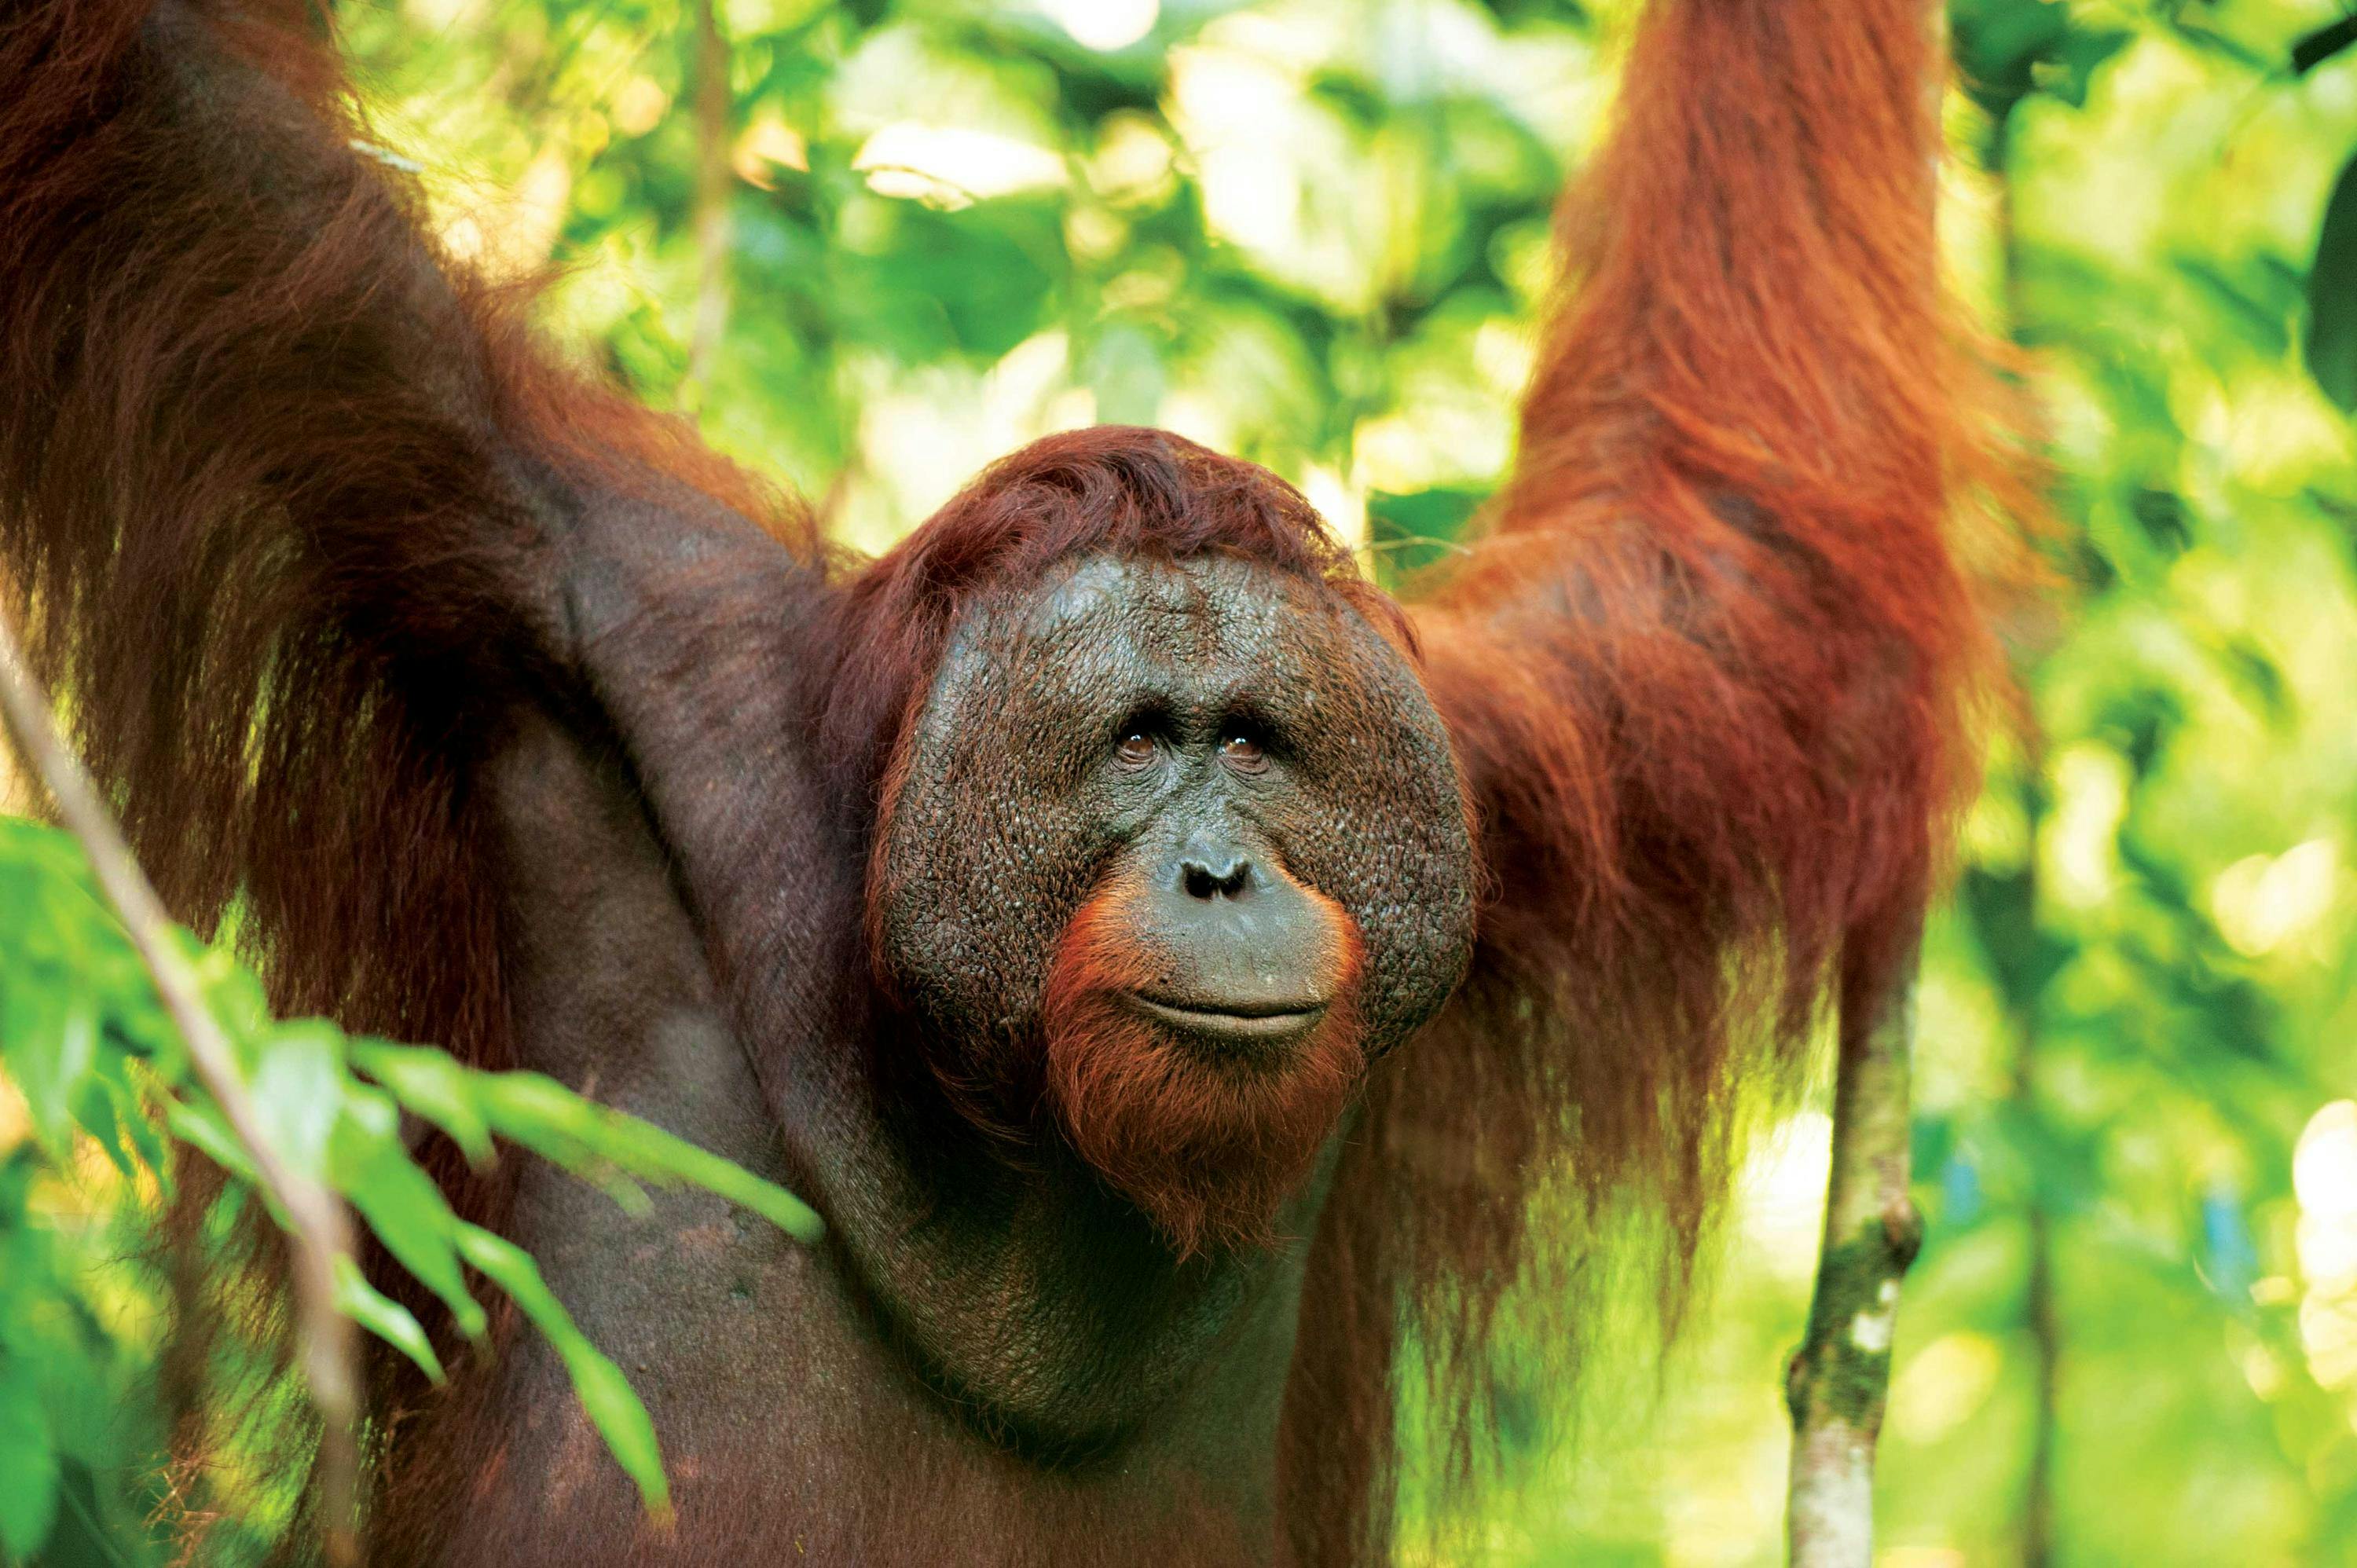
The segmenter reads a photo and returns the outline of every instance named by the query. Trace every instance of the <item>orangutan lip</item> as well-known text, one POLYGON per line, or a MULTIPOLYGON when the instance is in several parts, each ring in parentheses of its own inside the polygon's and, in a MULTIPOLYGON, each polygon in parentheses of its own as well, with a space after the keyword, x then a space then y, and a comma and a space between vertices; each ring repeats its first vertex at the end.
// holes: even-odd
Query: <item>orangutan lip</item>
POLYGON ((1190 1033, 1238 1039, 1263 1040, 1282 1038, 1308 1031, 1327 1011, 1322 1004, 1307 1008, 1275 1010, 1202 1007, 1168 1004, 1133 993, 1126 999, 1146 1015, 1190 1033))

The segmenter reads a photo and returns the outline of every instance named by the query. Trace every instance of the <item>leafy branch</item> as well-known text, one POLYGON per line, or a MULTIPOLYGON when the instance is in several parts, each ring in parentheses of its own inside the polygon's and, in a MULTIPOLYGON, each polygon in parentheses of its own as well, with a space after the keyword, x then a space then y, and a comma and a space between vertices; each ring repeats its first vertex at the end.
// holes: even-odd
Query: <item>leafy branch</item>
MULTIPOLYGON (((395 1262, 441 1301, 464 1337, 482 1337, 488 1318, 468 1283, 469 1270, 506 1294, 556 1349, 593 1423, 656 1518, 667 1517, 671 1500, 651 1417, 619 1369, 584 1336, 524 1250, 457 1217, 400 1136, 404 1110, 439 1128, 479 1165, 505 1139, 594 1182, 633 1211, 646 1203, 640 1185, 698 1187, 762 1216, 806 1244, 823 1233, 818 1216, 789 1192, 654 1126, 588 1101, 541 1074, 479 1072, 439 1050, 348 1036, 325 1019, 274 1020, 259 979, 224 947, 207 947, 171 922, 79 760, 65 746, 5 618, 0 616, 0 704, 20 753, 49 792, 68 832, 0 817, 0 1069, 23 1091, 33 1138, 54 1174, 69 1175, 74 1144, 87 1137, 125 1173, 145 1164, 169 1190, 170 1159, 159 1130, 221 1166, 233 1188, 255 1192, 292 1248, 290 1283, 308 1393, 322 1423, 317 1481, 330 1562, 356 1562, 359 1387, 353 1323, 399 1349, 436 1382, 447 1375, 429 1335, 408 1309, 371 1284, 354 1261, 350 1204, 395 1262)), ((0 1549, 28 1559, 41 1548, 66 1493, 55 1461, 74 1441, 72 1411, 50 1411, 42 1423, 18 1410, 9 1441, 48 1463, 23 1465, 0 1494, 0 1549)), ((0 1208, 0 1244, 21 1211, 0 1208)))
POLYGON ((294 1246, 293 1284, 301 1330, 304 1369, 323 1427, 318 1463, 328 1562, 338 1565, 358 1562, 355 1518, 359 1400, 355 1348, 349 1321, 336 1307, 339 1285, 352 1248, 346 1212, 312 1173, 290 1165, 269 1134, 247 1089, 234 1048, 204 999, 202 985, 188 951, 175 940, 170 918, 135 860, 87 772, 60 739, 41 688, 22 657, 13 625, 0 611, 0 711, 18 751, 50 794, 61 820, 86 850, 96 876, 178 1031, 190 1069, 231 1132, 253 1180, 266 1195, 294 1246))

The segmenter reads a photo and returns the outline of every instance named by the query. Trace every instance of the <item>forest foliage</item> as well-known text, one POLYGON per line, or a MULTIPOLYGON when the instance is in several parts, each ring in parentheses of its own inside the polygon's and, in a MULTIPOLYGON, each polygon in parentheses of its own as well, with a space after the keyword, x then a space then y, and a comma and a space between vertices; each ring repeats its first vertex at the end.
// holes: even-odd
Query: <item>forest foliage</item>
MULTIPOLYGON (((1960 293, 1990 331, 2013 339, 2047 416, 2055 501, 2051 589, 2005 620, 2022 700, 1994 722, 1992 774, 1930 943, 1921 1002, 1915 1169, 1929 1231, 1903 1306, 1878 1499, 1886 1562, 2357 1563, 2357 27, 2333 0, 1954 0, 1947 250, 1960 293)), ((554 267, 542 319, 643 398, 690 414, 722 448, 810 495, 840 537, 873 549, 909 528, 985 461, 1049 430, 1104 420, 1158 424, 1272 466, 1299 484, 1390 581, 1439 557, 1504 470, 1547 270, 1548 205, 1597 133, 1632 6, 1612 0, 343 0, 335 8, 388 155, 427 168, 445 242, 518 279, 554 267), (698 93, 700 61, 719 59, 726 91, 698 93)), ((70 846, 48 829, 0 822, 0 1556, 78 1529, 134 1544, 164 1497, 117 1479, 157 1440, 156 1281, 135 1261, 170 1172, 163 1134, 235 1163, 70 846)), ((1500 1391, 1508 1483, 1461 1525, 1499 1563, 1757 1563, 1778 1559, 1785 1435, 1780 1371, 1804 1323, 1825 1161, 1825 1115, 1808 1108, 1767 1136, 1744 1170, 1706 1305, 1659 1371, 1588 1368, 1571 1407, 1544 1355, 1500 1391)), ((221 950, 202 960, 280 1127, 429 1284, 483 1271, 569 1348, 626 1463, 644 1416, 514 1259, 452 1230, 392 1133, 394 1104, 556 1154, 628 1197, 625 1174, 737 1179, 661 1158, 554 1084, 506 1085, 261 1011, 253 978, 221 950)), ((283 1524, 285 1500, 259 1475, 248 1488, 256 1538, 283 1524)), ((355 1313, 397 1344, 414 1329, 353 1283, 355 1313)))

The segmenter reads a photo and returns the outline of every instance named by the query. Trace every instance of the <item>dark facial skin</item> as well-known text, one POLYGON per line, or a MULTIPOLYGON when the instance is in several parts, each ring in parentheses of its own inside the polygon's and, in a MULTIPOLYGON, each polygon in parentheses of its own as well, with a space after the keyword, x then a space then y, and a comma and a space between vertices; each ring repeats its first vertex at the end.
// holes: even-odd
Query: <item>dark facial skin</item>
POLYGON ((877 884, 882 955, 898 993, 928 1024, 928 1046, 947 1075, 1002 1090, 997 1112, 1019 1126, 1037 1057, 1049 961, 1077 909, 1108 883, 1126 888, 1125 916, 1154 957, 1134 1005, 1207 1052, 1280 1052, 1335 1003, 1330 979, 1344 916, 1364 948, 1355 1013, 1359 1045, 1370 1060, 1400 1043, 1434 1012, 1461 977, 1472 934, 1472 861, 1456 772, 1444 727, 1402 653, 1325 587, 1225 556, 1169 563, 1095 556, 1060 569, 1044 583, 979 606, 956 630, 908 746, 898 794, 884 831, 877 884))

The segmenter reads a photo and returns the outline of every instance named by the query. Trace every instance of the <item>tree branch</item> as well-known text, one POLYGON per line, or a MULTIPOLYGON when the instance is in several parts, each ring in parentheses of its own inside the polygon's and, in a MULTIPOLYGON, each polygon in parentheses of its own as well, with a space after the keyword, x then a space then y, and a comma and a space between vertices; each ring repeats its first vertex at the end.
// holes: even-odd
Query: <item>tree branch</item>
POLYGON ((1901 1279, 1920 1246, 1922 1226, 1910 1197, 1910 1088, 1915 960, 1910 952, 1879 996, 1844 996, 1825 1226, 1815 1292, 1804 1340, 1790 1364, 1787 1389, 1794 1429, 1787 1513, 1792 1568, 1868 1568, 1873 1539, 1873 1459, 1888 1395, 1891 1348, 1901 1279), (1852 1017, 1850 1005, 1860 999, 1868 1016, 1852 1017))
MULTIPOLYGON (((1787 1516, 1790 1568, 1868 1568, 1872 1561, 1874 1457, 1887 1405, 1900 1282, 1921 1245, 1922 1222, 1911 1201, 1911 1061, 1922 910, 1916 908, 1893 924, 1853 929, 1843 957, 1837 1024, 1839 1040, 1825 1220, 1813 1303, 1804 1337, 1788 1369, 1787 1395, 1793 1425, 1787 1516)), ((1927 260, 1938 256, 1936 180, 1925 186, 1918 241, 1927 260)), ((1945 66, 1948 9, 1941 0, 1922 0, 1922 19, 1945 66)), ((1935 68, 1921 85, 1927 121, 1937 127, 1948 72, 1935 68)))
POLYGON ((0 716, 30 772, 49 792, 62 824, 78 839, 186 1043, 193 1070, 250 1155, 262 1184, 285 1218, 294 1254, 293 1280, 306 1377, 323 1426, 317 1465, 328 1562, 347 1568, 360 1562, 356 1530, 358 1380, 354 1328, 336 1306, 337 1259, 351 1254, 351 1229, 343 1205, 326 1187, 286 1165, 272 1145, 247 1090, 229 1038, 205 1002, 197 973, 173 938, 171 918, 137 864, 85 768, 61 739, 47 695, 27 662, 7 607, 0 604, 0 716))

